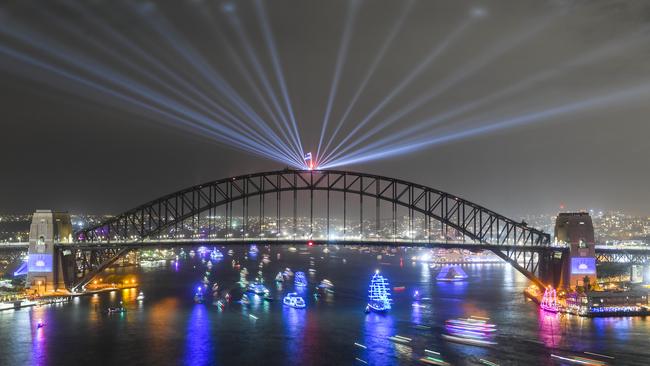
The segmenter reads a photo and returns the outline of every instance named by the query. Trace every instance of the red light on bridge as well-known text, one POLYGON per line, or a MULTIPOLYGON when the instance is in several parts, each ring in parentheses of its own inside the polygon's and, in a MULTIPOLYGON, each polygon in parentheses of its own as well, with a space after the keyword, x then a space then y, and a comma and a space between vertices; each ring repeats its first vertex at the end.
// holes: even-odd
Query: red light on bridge
POLYGON ((313 246, 314 245, 313 241, 308 241, 307 245, 308 243, 308 246, 313 246))

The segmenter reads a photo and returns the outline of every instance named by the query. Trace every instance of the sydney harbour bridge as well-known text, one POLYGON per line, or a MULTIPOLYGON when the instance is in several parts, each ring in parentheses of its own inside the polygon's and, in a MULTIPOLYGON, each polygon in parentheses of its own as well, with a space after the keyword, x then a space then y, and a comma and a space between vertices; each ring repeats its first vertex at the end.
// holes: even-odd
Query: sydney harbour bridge
MULTIPOLYGON (((568 245, 554 243, 550 235, 530 226, 525 222, 508 218, 487 208, 454 195, 424 185, 384 176, 336 170, 297 170, 287 169, 225 178, 187 188, 147 202, 98 224, 55 239, 51 244, 52 264, 49 270, 59 277, 56 281, 72 291, 78 291, 98 273, 132 250, 150 247, 191 245, 195 243, 234 244, 255 243, 264 245, 297 243, 429 247, 490 251, 514 267, 538 286, 559 285, 565 280, 571 255, 568 245)), ((600 261, 618 261, 647 262, 648 253, 611 250, 596 250, 596 259, 600 261)), ((29 255, 36 254, 30 239, 29 255)))

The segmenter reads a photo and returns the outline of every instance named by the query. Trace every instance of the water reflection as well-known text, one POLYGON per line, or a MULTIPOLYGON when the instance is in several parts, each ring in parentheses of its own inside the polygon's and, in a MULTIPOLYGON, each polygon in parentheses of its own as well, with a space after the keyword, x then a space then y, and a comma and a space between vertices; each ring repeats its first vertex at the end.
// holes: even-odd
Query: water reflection
POLYGON ((562 335, 560 319, 560 314, 552 313, 539 309, 538 319, 539 323, 539 336, 542 341, 547 347, 552 348, 556 348, 560 346, 562 339, 562 335))
POLYGON ((47 359, 47 349, 46 324, 50 328, 54 327, 54 324, 49 324, 51 319, 48 317, 48 313, 43 307, 34 308, 30 315, 30 325, 32 337, 32 365, 44 365, 48 364, 47 359), (38 327, 40 323, 42 326, 38 327))
POLYGON ((193 309, 189 319, 186 331, 186 346, 185 351, 184 364, 190 366, 211 365, 215 364, 215 354, 210 333, 210 323, 205 305, 201 304, 196 304, 193 309))
POLYGON ((305 333, 307 309, 297 309, 283 305, 282 311, 285 339, 284 345, 285 343, 286 354, 297 364, 306 364, 304 358, 307 353, 304 349, 305 345, 305 333))
POLYGON ((364 344, 367 348, 365 361, 371 365, 387 365, 395 363, 397 355, 394 345, 388 338, 396 333, 393 317, 389 315, 370 313, 365 316, 364 327, 364 344))

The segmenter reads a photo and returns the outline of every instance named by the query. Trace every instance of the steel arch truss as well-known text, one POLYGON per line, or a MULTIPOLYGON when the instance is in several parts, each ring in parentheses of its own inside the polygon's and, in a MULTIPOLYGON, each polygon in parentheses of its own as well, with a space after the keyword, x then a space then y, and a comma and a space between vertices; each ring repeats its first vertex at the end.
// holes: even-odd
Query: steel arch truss
POLYGON ((213 208, 257 196, 289 191, 328 191, 359 195, 389 202, 394 206, 405 206, 410 212, 419 212, 427 218, 436 220, 456 230, 477 243, 498 245, 537 246, 549 246, 551 236, 536 229, 528 227, 526 223, 512 220, 476 204, 447 193, 417 184, 381 176, 339 171, 311 171, 283 170, 228 178, 196 186, 168 195, 132 209, 96 226, 79 231, 75 235, 76 242, 138 241, 153 237, 164 230, 213 208))
POLYGON ((602 250, 596 250, 596 259, 598 263, 618 263, 641 264, 650 264, 650 249, 646 250, 631 250, 619 249, 609 250, 606 249, 602 250))
MULTIPOLYGON (((375 216, 377 231, 379 227, 381 202, 388 203, 392 211, 392 238, 374 238, 380 240, 410 245, 436 242, 441 238, 432 236, 432 220, 461 235, 445 239, 493 246, 493 251, 503 247, 503 255, 510 263, 521 263, 521 269, 533 273, 539 273, 539 255, 531 253, 550 247, 550 236, 521 222, 510 219, 486 208, 448 193, 407 181, 369 174, 341 171, 282 170, 233 177, 210 182, 185 189, 157 199, 132 209, 96 226, 79 231, 74 236, 77 243, 125 243, 160 240, 156 236, 167 231, 178 232, 179 226, 189 220, 198 223, 201 213, 214 212, 216 207, 225 207, 228 223, 225 235, 228 239, 233 214, 232 202, 242 201, 242 230, 247 233, 251 228, 248 224, 248 217, 257 215, 248 211, 248 200, 254 197, 260 197, 260 207, 264 207, 264 198, 270 195, 277 200, 277 226, 279 234, 281 197, 283 192, 293 192, 293 221, 295 229, 297 192, 310 191, 310 225, 308 238, 312 239, 314 214, 314 192, 327 191, 327 236, 319 239, 330 240, 330 192, 343 192, 343 232, 345 233, 348 194, 359 196, 359 235, 354 241, 369 239, 364 230, 363 196, 376 201, 376 211, 375 216), (407 240, 397 240, 397 207, 407 208, 410 234, 416 213, 423 216, 425 231, 423 238, 407 240)), ((287 238, 278 237, 269 240, 282 240, 287 238)), ((295 230, 292 239, 296 239, 295 230)))

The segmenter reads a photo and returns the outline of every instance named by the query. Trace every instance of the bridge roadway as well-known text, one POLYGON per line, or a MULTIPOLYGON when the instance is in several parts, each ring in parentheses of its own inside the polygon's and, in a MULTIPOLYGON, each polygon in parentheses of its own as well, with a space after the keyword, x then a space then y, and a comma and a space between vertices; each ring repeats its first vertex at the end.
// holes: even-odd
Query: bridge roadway
MULTIPOLYGON (((273 245, 305 245, 310 239, 305 238, 295 239, 236 238, 232 239, 220 238, 210 239, 165 239, 134 241, 90 242, 81 242, 69 244, 58 244, 56 246, 80 249, 101 248, 116 248, 141 249, 149 247, 179 247, 185 245, 215 244, 220 245, 243 245, 250 244, 273 245)), ((371 246, 397 246, 431 248, 479 250, 502 249, 514 249, 535 251, 536 247, 526 246, 498 244, 494 245, 488 244, 477 244, 473 242, 452 241, 440 242, 432 242, 424 240, 392 240, 365 238, 367 239, 352 239, 338 240, 316 239, 311 240, 316 245, 348 245, 371 246)), ((596 253, 600 262, 628 262, 641 263, 650 261, 650 246, 624 246, 596 245, 596 253)), ((12 243, 0 243, 0 250, 27 250, 29 242, 14 242, 12 243)), ((559 251, 568 250, 566 246, 551 245, 549 248, 559 251)))

